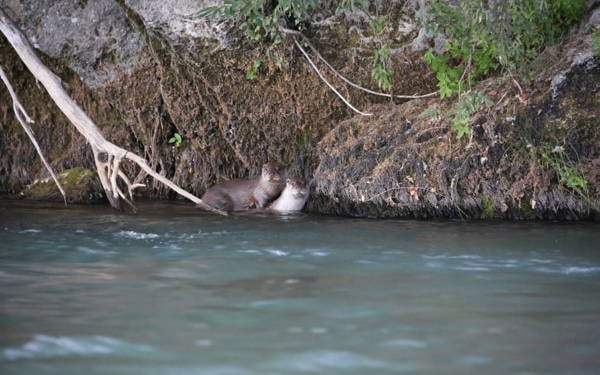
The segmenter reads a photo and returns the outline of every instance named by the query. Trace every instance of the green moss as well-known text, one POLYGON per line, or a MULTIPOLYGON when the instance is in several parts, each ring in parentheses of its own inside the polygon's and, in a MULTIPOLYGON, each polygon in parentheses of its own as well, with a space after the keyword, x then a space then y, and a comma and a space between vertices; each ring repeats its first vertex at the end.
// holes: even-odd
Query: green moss
POLYGON ((481 203, 482 213, 483 218, 494 218, 496 215, 496 211, 495 206, 492 200, 486 197, 482 197, 481 199, 481 203))
MULTIPOLYGON (((58 174, 57 177, 66 194, 68 201, 72 203, 78 202, 89 202, 97 200, 102 196, 101 188, 95 172, 89 169, 83 168, 72 168, 64 171, 58 174)), ((22 194, 25 197, 36 200, 55 201, 62 201, 63 198, 54 181, 51 177, 46 179, 34 181, 22 194)))

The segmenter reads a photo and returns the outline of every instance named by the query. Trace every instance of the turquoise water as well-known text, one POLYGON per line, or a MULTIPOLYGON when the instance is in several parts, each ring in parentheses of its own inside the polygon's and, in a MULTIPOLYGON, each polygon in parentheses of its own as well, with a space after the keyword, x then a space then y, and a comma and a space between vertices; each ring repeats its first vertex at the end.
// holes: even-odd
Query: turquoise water
POLYGON ((600 374, 600 237, 598 224, 494 223, 383 221, 329 218, 306 215, 286 216, 271 215, 223 217, 206 214, 186 204, 141 204, 139 215, 122 214, 101 206, 31 208, 19 203, 0 202, 0 374, 465 374, 600 374))

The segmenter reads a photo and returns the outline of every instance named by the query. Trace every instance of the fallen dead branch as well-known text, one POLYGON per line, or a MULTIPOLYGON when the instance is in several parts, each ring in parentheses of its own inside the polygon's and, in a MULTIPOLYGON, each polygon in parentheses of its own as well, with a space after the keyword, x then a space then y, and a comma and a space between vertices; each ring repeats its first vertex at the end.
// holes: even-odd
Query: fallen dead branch
POLYGON ((64 190, 53 170, 43 154, 43 153, 35 137, 33 130, 29 124, 35 123, 26 112, 13 89, 11 84, 2 67, 0 67, 0 77, 4 83, 10 95, 13 102, 13 110, 17 119, 29 137, 42 161, 44 165, 50 174, 61 194, 66 205, 67 202, 67 198, 64 190))

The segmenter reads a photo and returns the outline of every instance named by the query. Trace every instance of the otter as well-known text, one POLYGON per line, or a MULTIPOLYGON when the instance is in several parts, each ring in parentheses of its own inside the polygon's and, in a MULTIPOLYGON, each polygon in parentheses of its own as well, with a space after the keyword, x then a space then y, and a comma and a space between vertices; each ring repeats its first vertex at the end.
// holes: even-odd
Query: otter
POLYGON ((263 165, 261 176, 250 179, 237 179, 228 181, 209 188, 201 198, 206 203, 216 208, 226 211, 238 211, 247 210, 253 208, 264 208, 271 201, 280 194, 284 186, 282 176, 283 167, 280 163, 274 162, 269 162, 263 165))
POLYGON ((286 185, 281 194, 277 199, 268 206, 269 209, 281 212, 290 212, 301 211, 307 201, 308 195, 308 189, 304 180, 300 178, 287 178, 286 185))

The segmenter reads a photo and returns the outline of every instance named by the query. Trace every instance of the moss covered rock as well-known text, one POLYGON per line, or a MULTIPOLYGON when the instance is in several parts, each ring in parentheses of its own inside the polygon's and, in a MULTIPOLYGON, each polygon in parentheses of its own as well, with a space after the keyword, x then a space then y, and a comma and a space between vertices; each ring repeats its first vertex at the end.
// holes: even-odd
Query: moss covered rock
MULTIPOLYGON (((94 171, 84 168, 73 168, 61 172, 57 174, 58 180, 65 191, 67 202, 72 203, 88 203, 97 202, 104 199, 104 194, 97 175, 94 171)), ((21 196, 30 199, 48 201, 63 201, 63 197, 52 178, 44 178, 46 179, 36 180, 21 193, 21 196)))

